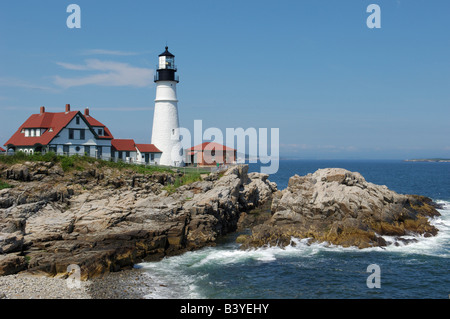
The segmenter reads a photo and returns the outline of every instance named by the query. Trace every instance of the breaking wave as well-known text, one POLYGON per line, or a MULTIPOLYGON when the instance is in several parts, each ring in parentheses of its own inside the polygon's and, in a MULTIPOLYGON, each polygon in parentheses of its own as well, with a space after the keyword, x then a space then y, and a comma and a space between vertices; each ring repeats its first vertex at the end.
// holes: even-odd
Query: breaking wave
POLYGON ((393 254, 395 258, 408 258, 412 260, 418 256, 431 256, 441 258, 450 258, 450 201, 436 201, 443 207, 439 210, 441 216, 434 218, 430 221, 439 231, 437 235, 432 237, 416 236, 404 236, 404 241, 393 237, 383 236, 390 245, 383 247, 377 247, 362 249, 355 247, 346 248, 326 243, 310 243, 308 239, 292 239, 293 244, 284 248, 276 247, 266 247, 249 250, 241 250, 234 241, 215 247, 209 247, 196 251, 188 252, 178 256, 167 257, 160 261, 139 264, 138 267, 146 270, 153 287, 153 291, 144 297, 149 298, 162 298, 166 299, 175 298, 213 298, 221 294, 215 295, 215 291, 222 286, 227 286, 236 272, 246 272, 257 271, 258 267, 273 263, 293 262, 306 264, 315 267, 315 260, 326 257, 330 260, 334 258, 344 258, 349 254, 356 258, 371 259, 374 252, 378 258, 386 253, 393 254), (228 270, 230 275, 226 276, 228 270))

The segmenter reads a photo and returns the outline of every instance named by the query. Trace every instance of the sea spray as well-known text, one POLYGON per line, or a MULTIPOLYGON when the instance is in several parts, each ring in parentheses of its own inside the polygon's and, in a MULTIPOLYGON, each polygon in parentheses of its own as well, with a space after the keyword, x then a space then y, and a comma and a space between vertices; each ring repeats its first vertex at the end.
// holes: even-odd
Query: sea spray
MULTIPOLYGON (((430 262, 442 268, 427 271, 432 274, 446 277, 442 270, 448 267, 450 254, 450 201, 439 201, 443 208, 439 210, 442 215, 430 221, 440 230, 436 237, 411 236, 411 243, 396 242, 392 237, 392 243, 385 247, 377 247, 362 249, 351 247, 346 248, 326 243, 312 242, 308 239, 300 239, 292 238, 292 244, 283 248, 277 247, 265 247, 242 251, 234 241, 237 234, 229 237, 229 241, 215 247, 209 247, 177 256, 169 257, 157 262, 139 264, 148 273, 156 289, 145 298, 325 298, 340 298, 405 297, 411 296, 404 292, 418 280, 434 280, 430 275, 417 279, 417 273, 430 262), (366 270, 370 264, 379 264, 382 270, 383 287, 378 291, 368 291, 366 284, 367 275, 366 270), (405 280, 397 281, 400 272, 405 280), (410 272, 405 274, 406 268, 410 272)), ((436 290, 436 297, 442 293, 435 287, 429 289, 436 290)), ((428 296, 423 292, 423 297, 428 296)))

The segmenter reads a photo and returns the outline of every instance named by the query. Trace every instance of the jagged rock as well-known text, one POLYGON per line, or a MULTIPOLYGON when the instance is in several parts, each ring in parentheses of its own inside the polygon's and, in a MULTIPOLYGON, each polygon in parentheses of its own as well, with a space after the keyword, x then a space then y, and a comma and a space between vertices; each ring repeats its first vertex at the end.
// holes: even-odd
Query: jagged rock
POLYGON ((20 232, 8 233, 4 233, 0 232, 0 254, 6 254, 14 252, 21 251, 23 244, 24 239, 22 233, 20 232))
POLYGON ((290 178, 288 186, 285 190, 274 193, 272 204, 272 217, 262 225, 255 226, 252 230, 252 234, 243 243, 242 248, 269 245, 277 245, 284 246, 289 244, 291 237, 304 238, 345 246, 356 246, 360 248, 386 245, 385 240, 380 236, 387 235, 402 236, 411 233, 422 234, 426 236, 431 236, 437 234, 437 229, 428 222, 428 217, 440 215, 431 204, 431 200, 421 196, 400 195, 384 186, 376 185, 368 182, 358 173, 334 168, 317 170, 314 174, 303 176, 296 175, 290 178))
POLYGON ((21 181, 30 181, 31 179, 29 171, 28 166, 23 164, 16 164, 6 171, 6 178, 9 179, 21 181))
POLYGON ((131 170, 117 171, 113 169, 88 168, 83 171, 63 172, 58 169, 59 165, 50 166, 26 163, 19 167, 5 169, 16 172, 10 175, 27 180, 15 188, 0 192, 0 231, 4 237, 0 248, 5 253, 14 252, 22 258, 8 260, 8 274, 26 269, 30 272, 55 276, 65 276, 69 265, 80 265, 83 279, 91 278, 105 272, 116 271, 147 259, 156 259, 209 245, 214 245, 217 238, 236 229, 242 212, 271 200, 271 191, 275 188, 264 175, 248 174, 248 166, 234 166, 222 175, 216 174, 197 182, 179 187, 175 192, 168 193, 163 186, 173 183, 179 172, 169 173, 137 174, 131 170), (47 176, 40 181, 24 178, 26 168, 30 176, 47 176))
POLYGON ((6 255, 0 255, 0 276, 4 276, 12 274, 14 274, 27 268, 26 260, 23 256, 19 256, 12 254, 8 254, 6 255))

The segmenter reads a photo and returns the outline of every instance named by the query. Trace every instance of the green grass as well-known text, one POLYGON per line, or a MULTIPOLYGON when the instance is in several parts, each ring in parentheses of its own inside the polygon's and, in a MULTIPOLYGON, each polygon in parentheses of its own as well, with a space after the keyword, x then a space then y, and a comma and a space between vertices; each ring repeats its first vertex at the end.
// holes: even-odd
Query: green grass
POLYGON ((98 168, 107 167, 119 169, 130 169, 138 173, 149 174, 156 172, 160 172, 173 173, 172 169, 170 168, 155 166, 148 166, 124 163, 125 162, 117 162, 102 160, 86 156, 75 155, 71 156, 57 155, 53 152, 49 152, 45 154, 36 153, 32 154, 26 154, 23 152, 16 152, 14 155, 0 156, 0 163, 9 164, 13 164, 22 163, 27 161, 34 162, 42 161, 43 162, 47 162, 60 163, 63 170, 68 171, 74 169, 79 171, 84 170, 87 163, 94 164, 94 162, 98 168))
POLYGON ((181 177, 177 177, 174 183, 169 185, 166 185, 163 189, 167 191, 171 194, 175 192, 180 186, 187 185, 197 181, 201 181, 202 180, 201 175, 200 173, 187 173, 181 177))
MULTIPOLYGON (((67 156, 57 155, 51 151, 45 154, 36 153, 34 154, 26 154, 22 152, 18 152, 13 155, 4 156, 0 156, 0 163, 11 164, 22 163, 27 161, 34 162, 40 161, 47 162, 59 163, 64 171, 68 172, 73 170, 82 171, 84 170, 93 164, 99 168, 106 167, 121 170, 130 170, 140 174, 152 174, 156 172, 174 174, 173 168, 169 167, 155 166, 149 166, 102 160, 86 156, 77 156, 79 155, 67 156)), ((210 172, 201 170, 180 168, 179 171, 184 173, 182 177, 176 177, 175 182, 171 185, 166 186, 166 189, 171 193, 175 192, 178 187, 197 181, 201 180, 201 174, 210 172)), ((3 183, 4 184, 3 188, 6 188, 7 183, 3 183)))
POLYGON ((58 157, 55 153, 51 152, 45 154, 37 153, 31 154, 29 155, 23 152, 17 152, 13 155, 10 155, 0 156, 0 163, 11 164, 21 163, 27 161, 39 161, 52 162, 56 162, 58 157))
POLYGON ((99 167, 106 167, 118 169, 129 169, 135 171, 136 173, 143 174, 151 174, 155 172, 169 173, 173 173, 172 169, 171 168, 156 166, 148 166, 136 164, 131 164, 123 162, 115 162, 111 161, 97 160, 99 163, 99 167))
POLYGON ((13 186, 7 183, 0 180, 0 190, 8 188, 12 188, 13 186))

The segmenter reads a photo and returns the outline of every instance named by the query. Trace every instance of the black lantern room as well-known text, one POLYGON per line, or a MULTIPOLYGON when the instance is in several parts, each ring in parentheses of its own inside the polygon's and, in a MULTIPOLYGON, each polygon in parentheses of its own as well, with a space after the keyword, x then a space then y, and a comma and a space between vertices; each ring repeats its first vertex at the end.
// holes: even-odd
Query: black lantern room
POLYGON ((177 69, 175 65, 175 56, 171 53, 168 51, 168 47, 166 45, 165 50, 162 54, 159 55, 159 63, 157 67, 157 73, 154 80, 155 82, 162 81, 174 81, 179 82, 179 79, 177 75, 175 75, 177 69))

